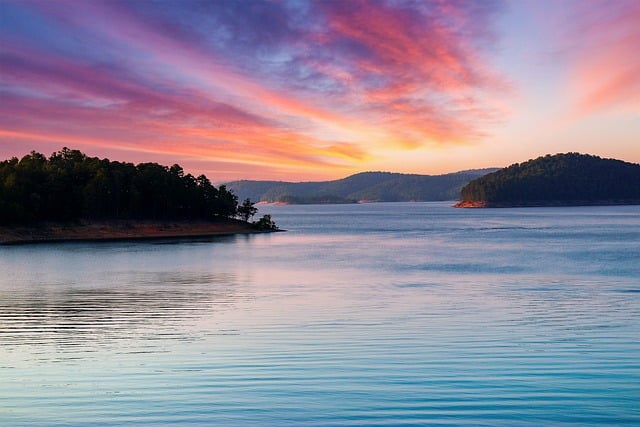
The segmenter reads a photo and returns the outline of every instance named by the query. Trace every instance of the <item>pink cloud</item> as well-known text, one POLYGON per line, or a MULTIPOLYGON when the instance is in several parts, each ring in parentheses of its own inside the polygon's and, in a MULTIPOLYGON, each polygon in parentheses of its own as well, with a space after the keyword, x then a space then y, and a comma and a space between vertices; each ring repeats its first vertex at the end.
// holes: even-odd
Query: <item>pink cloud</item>
POLYGON ((282 2, 247 10, 235 3, 211 5, 210 16, 200 12, 194 2, 184 8, 167 3, 168 12, 149 3, 109 2, 51 2, 17 3, 51 25, 43 35, 32 34, 30 26, 5 37, 0 47, 2 66, 0 122, 3 138, 85 144, 209 159, 217 157, 243 165, 274 165, 290 171, 295 167, 328 171, 357 166, 375 157, 380 149, 412 149, 429 144, 455 144, 481 138, 495 118, 492 106, 483 95, 501 91, 503 83, 491 66, 492 18, 502 8, 498 2, 426 1, 421 3, 373 1, 359 2, 310 2, 305 13, 282 2), (213 22, 225 28, 222 36, 209 30, 213 22), (49 34, 58 34, 61 40, 49 39, 49 34), (264 23, 265 15, 275 20, 264 23))
POLYGON ((486 53, 478 46, 495 38, 487 23, 491 9, 474 8, 465 2, 426 2, 423 9, 397 8, 384 3, 350 2, 322 4, 327 8, 328 31, 323 37, 314 37, 329 49, 347 51, 342 57, 343 70, 332 68, 330 75, 350 76, 349 82, 362 100, 361 111, 376 115, 397 134, 413 134, 406 146, 416 146, 431 142, 448 143, 475 139, 483 133, 489 117, 496 117, 485 112, 493 107, 479 101, 479 97, 472 97, 471 93, 504 90, 506 85, 489 64, 486 53))
POLYGON ((633 0, 622 0, 617 2, 597 1, 578 3, 575 14, 571 16, 567 36, 570 78, 575 105, 574 115, 583 116, 599 112, 614 111, 623 111, 638 114, 640 106, 640 2, 633 0))

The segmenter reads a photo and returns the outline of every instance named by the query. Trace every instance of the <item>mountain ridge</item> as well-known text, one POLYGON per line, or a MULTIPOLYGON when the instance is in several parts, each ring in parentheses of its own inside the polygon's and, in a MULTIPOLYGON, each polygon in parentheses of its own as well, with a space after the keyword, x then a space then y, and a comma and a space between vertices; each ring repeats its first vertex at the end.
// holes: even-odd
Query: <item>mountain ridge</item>
POLYGON ((487 168, 483 169, 473 169, 438 175, 407 174, 381 171, 360 172, 338 180, 299 182, 246 180, 233 181, 224 184, 242 200, 248 198, 257 202, 298 204, 321 203, 353 203, 365 201, 371 202, 421 201, 455 200, 459 198, 459 191, 465 184, 478 177, 497 170, 499 168, 487 168))

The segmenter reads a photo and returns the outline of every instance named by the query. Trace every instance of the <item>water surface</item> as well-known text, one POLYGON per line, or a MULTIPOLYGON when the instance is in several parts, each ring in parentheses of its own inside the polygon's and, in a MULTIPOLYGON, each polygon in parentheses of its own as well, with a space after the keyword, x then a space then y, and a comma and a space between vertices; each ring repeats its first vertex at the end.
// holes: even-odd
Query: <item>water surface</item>
POLYGON ((392 203, 388 204, 262 207, 261 214, 270 212, 287 233, 177 241, 44 244, 0 248, 0 426, 8 425, 427 425, 640 425, 640 206, 461 210, 444 203, 392 203))

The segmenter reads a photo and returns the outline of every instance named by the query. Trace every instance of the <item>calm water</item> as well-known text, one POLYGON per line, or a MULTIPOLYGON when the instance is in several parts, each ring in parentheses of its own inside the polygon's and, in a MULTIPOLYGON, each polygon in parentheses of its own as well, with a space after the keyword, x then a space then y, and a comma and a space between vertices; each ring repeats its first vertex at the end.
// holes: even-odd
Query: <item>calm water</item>
POLYGON ((262 207, 261 213, 271 213, 286 233, 179 242, 87 243, 0 247, 0 425, 405 425, 640 425, 640 206, 485 210, 458 210, 444 203, 262 207))

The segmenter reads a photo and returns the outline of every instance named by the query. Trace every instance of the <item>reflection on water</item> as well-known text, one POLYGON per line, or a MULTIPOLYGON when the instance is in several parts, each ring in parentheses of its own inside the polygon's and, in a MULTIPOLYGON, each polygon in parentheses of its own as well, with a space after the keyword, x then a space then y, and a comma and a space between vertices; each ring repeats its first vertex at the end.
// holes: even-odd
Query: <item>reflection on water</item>
POLYGON ((183 324, 213 311, 222 311, 231 308, 238 299, 246 298, 237 288, 236 280, 232 274, 208 274, 184 272, 137 272, 133 271, 110 277, 116 287, 87 287, 80 285, 69 286, 58 283, 39 284, 35 289, 30 286, 0 294, 0 340, 4 346, 34 345, 52 343, 62 350, 66 347, 104 345, 113 340, 152 339, 161 335, 163 339, 186 339, 183 324))
POLYGON ((459 210, 438 203, 267 207, 287 233, 164 244, 160 242, 58 244, 0 248, 0 425, 7 425, 385 425, 640 425, 640 282, 640 207, 459 210))

